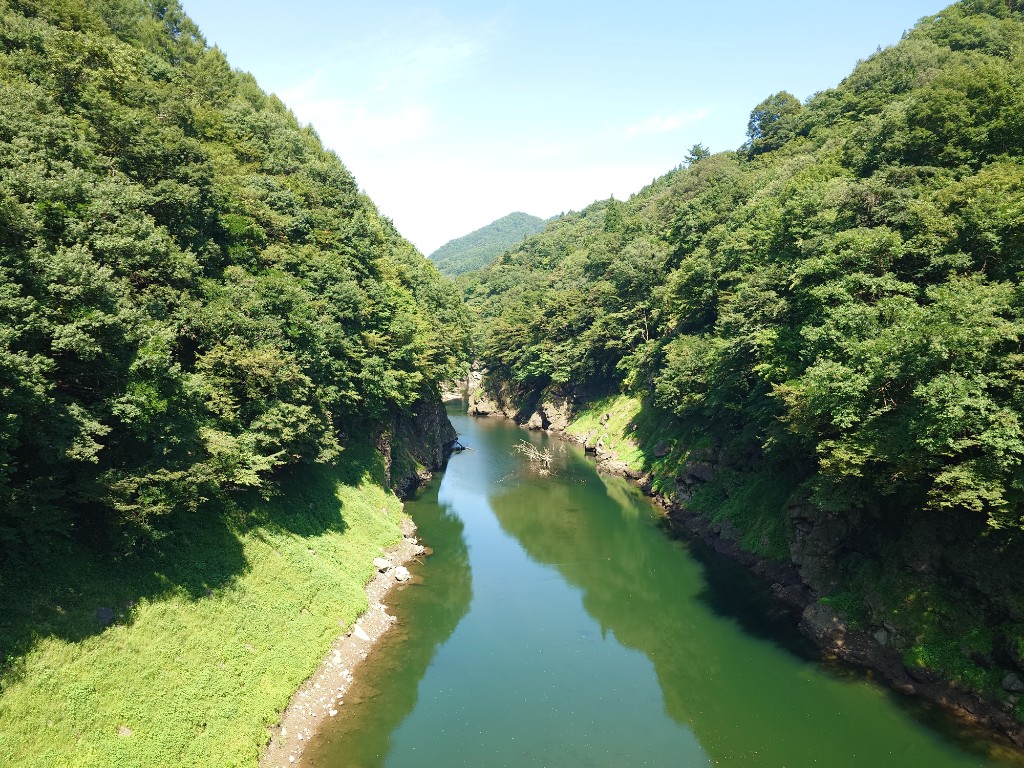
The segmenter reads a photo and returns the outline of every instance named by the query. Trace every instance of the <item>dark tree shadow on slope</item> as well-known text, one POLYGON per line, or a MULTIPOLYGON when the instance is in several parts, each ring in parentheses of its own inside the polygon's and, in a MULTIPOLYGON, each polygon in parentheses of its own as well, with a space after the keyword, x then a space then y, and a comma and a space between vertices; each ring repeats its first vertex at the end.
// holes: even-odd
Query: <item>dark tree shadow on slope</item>
POLYGON ((338 484, 357 485, 367 480, 379 480, 383 470, 379 455, 368 447, 345 451, 343 464, 335 466, 295 466, 282 473, 277 491, 268 499, 254 492, 238 491, 208 500, 195 511, 171 513, 161 520, 158 535, 126 553, 94 531, 15 564, 0 564, 0 687, 20 675, 23 658, 37 642, 51 637, 77 643, 100 633, 112 625, 133 623, 137 603, 182 595, 193 601, 203 600, 228 587, 248 571, 241 537, 266 531, 307 537, 346 530, 345 511, 336 491, 338 484))

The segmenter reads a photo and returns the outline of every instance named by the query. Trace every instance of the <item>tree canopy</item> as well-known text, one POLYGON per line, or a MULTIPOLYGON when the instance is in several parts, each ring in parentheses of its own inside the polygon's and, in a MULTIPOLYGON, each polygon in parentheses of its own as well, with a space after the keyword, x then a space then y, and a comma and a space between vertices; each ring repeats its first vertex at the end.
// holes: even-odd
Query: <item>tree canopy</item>
POLYGON ((551 387, 623 390, 643 394, 681 420, 704 425, 731 454, 798 469, 816 505, 825 510, 925 510, 976 514, 994 528, 1020 528, 1024 514, 1024 381, 1021 377, 1024 295, 1021 291, 1024 154, 1024 17, 1001 0, 970 0, 925 19, 898 44, 867 58, 838 86, 801 103, 785 91, 769 97, 751 111, 747 143, 737 151, 708 156, 694 148, 686 162, 625 202, 607 200, 571 214, 502 256, 467 285, 467 300, 478 314, 477 353, 494 375, 533 391, 551 387))
POLYGON ((336 460, 348 439, 406 411, 465 365, 465 320, 458 296, 359 190, 344 165, 274 97, 266 95, 249 75, 232 70, 219 50, 209 47, 175 0, 9 0, 0 4, 0 390, 4 403, 0 434, 0 539, 6 550, 100 523, 136 537, 150 532, 162 511, 197 505, 210 494, 237 488, 272 489, 275 471, 286 464, 336 460))
POLYGON ((526 238, 543 230, 547 222, 537 217, 521 212, 515 212, 501 218, 488 225, 463 236, 450 241, 428 256, 441 273, 451 277, 455 277, 481 268, 487 265, 503 252, 526 238))

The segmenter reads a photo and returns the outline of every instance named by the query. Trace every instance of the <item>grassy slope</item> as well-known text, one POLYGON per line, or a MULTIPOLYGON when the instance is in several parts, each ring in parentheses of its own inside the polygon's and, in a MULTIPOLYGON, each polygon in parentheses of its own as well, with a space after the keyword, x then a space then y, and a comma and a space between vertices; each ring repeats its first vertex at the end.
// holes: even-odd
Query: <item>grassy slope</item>
POLYGON ((363 586, 372 574, 372 557, 400 538, 401 503, 373 478, 379 468, 369 453, 356 458, 351 451, 344 468, 304 468, 287 479, 282 495, 267 502, 253 497, 221 513, 198 516, 146 557, 119 564, 90 557, 81 550, 1 585, 13 604, 0 619, 0 638, 7 658, 0 707, 0 764, 7 766, 255 766, 267 730, 298 685, 313 671, 334 638, 366 608, 363 586), (97 607, 112 607, 117 613, 116 623, 104 629, 94 616, 97 607))

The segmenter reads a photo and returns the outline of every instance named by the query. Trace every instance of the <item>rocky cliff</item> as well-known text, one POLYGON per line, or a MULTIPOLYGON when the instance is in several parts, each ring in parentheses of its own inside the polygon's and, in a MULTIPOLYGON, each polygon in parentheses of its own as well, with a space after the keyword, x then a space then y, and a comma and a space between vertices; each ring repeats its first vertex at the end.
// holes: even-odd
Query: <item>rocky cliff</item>
POLYGON ((404 498, 412 494, 431 477, 432 472, 443 469, 450 455, 457 438, 457 434, 448 418, 439 395, 433 391, 423 395, 409 414, 400 415, 393 420, 389 428, 381 432, 377 440, 377 446, 384 458, 387 481, 399 496, 404 498))

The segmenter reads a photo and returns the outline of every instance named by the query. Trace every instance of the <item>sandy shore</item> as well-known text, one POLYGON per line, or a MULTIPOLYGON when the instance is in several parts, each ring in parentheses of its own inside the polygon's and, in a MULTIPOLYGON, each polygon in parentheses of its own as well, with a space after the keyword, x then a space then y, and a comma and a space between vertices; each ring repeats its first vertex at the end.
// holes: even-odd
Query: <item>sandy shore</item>
POLYGON ((377 561, 378 570, 366 587, 369 608, 346 632, 335 640, 329 653, 315 672, 294 694, 276 726, 271 729, 271 739, 259 761, 260 768, 287 768, 302 764, 303 751, 325 722, 337 715, 345 695, 352 683, 356 669, 372 648, 397 619, 388 613, 382 601, 390 590, 408 575, 403 572, 405 564, 427 552, 415 537, 415 524, 407 517, 402 524, 403 540, 382 556, 389 564, 377 561))

